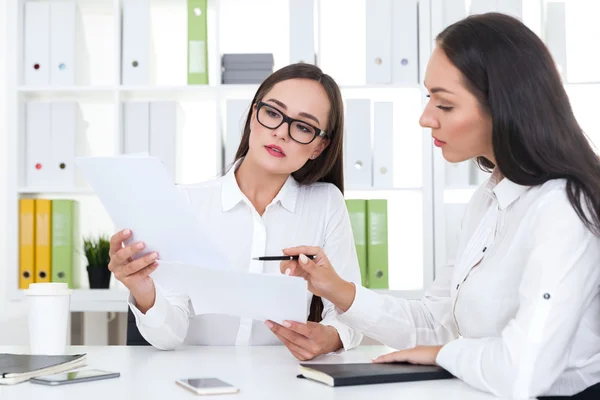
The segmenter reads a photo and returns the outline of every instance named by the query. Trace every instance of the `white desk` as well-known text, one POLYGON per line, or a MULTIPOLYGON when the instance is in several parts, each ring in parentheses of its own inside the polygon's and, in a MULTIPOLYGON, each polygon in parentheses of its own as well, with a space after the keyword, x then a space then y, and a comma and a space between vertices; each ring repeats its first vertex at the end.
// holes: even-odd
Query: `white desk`
MULTIPOLYGON (((260 347, 189 347, 174 351, 162 351, 149 347, 124 347, 120 346, 92 347, 72 346, 69 353, 88 353, 88 367, 121 372, 121 378, 52 387, 33 384, 26 382, 12 386, 0 386, 0 400, 15 400, 38 399, 42 400, 149 399, 163 399, 170 400, 202 398, 175 384, 175 379, 189 377, 217 377, 240 388, 239 394, 218 396, 214 399, 241 399, 313 400, 342 399, 346 400, 363 399, 373 400, 388 399, 411 400, 415 399, 474 400, 497 399, 493 396, 474 390, 457 379, 433 381, 369 385, 333 388, 316 382, 296 378, 299 362, 282 346, 260 347)), ((345 354, 324 356, 318 362, 325 363, 350 362, 369 362, 375 356, 388 352, 388 348, 377 346, 362 346, 345 354)), ((26 353, 28 348, 11 346, 0 346, 0 353, 26 353)))

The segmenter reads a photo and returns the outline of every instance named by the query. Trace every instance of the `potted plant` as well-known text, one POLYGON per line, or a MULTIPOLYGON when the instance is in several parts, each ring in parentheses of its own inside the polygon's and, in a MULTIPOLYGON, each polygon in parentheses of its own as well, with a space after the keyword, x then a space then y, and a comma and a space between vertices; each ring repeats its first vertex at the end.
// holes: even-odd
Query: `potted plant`
POLYGON ((108 268, 110 261, 109 253, 110 245, 109 237, 102 235, 96 238, 90 237, 84 238, 84 250, 88 263, 87 269, 89 281, 89 287, 96 289, 108 289, 109 287, 111 276, 111 272, 108 268))

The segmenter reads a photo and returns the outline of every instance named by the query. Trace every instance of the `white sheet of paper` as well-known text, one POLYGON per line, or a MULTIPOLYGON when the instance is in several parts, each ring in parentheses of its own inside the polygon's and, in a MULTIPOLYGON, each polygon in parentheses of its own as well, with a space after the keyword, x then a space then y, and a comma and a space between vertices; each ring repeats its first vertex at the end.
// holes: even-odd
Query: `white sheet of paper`
POLYGON ((282 275, 250 273, 238 271, 209 269, 194 265, 166 262, 160 262, 159 268, 154 273, 158 281, 169 286, 178 284, 190 298, 196 315, 205 314, 221 314, 251 318, 259 321, 271 320, 280 324, 285 320, 305 323, 307 319, 309 293, 307 289, 307 282, 302 278, 282 275))
POLYGON ((118 229, 130 228, 134 234, 125 244, 143 241, 147 247, 137 257, 156 251, 160 254, 158 259, 198 265, 210 268, 231 268, 225 254, 216 253, 208 230, 203 229, 190 207, 179 192, 164 166, 158 158, 139 154, 108 157, 76 157, 76 164, 99 198, 118 229))

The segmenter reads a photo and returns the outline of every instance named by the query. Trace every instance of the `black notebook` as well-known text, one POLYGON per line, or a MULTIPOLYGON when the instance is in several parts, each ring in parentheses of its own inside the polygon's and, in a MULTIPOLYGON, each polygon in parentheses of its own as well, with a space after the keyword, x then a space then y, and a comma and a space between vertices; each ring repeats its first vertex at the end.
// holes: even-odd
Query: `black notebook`
POLYGON ((86 354, 66 355, 38 355, 16 354, 0 354, 0 384, 13 384, 25 381, 33 377, 59 373, 72 370, 86 365, 86 354))
POLYGON ((300 364, 300 371, 301 377, 321 382, 333 387, 371 384, 430 380, 447 379, 454 378, 449 372, 438 366, 417 365, 405 363, 375 364, 374 363, 359 363, 355 364, 300 364))

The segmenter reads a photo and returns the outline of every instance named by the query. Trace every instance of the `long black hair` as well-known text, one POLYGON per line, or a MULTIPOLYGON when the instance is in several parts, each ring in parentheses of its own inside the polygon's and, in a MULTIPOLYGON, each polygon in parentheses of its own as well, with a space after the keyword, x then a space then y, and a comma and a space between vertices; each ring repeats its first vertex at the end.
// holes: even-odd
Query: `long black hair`
MULTIPOLYGON (((466 86, 478 99, 480 104, 492 118, 492 139, 495 161, 501 173, 510 180, 520 185, 535 186, 552 179, 565 178, 569 201, 581 220, 595 235, 600 236, 600 164, 598 156, 576 120, 558 71, 549 50, 538 36, 517 19, 500 13, 488 13, 468 17, 448 27, 436 37, 437 45, 461 72, 466 86)), ((496 166, 486 157, 478 157, 477 162, 482 169, 489 170, 496 166)))

